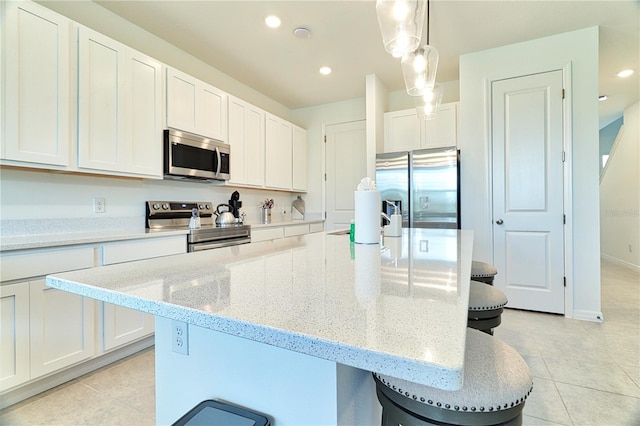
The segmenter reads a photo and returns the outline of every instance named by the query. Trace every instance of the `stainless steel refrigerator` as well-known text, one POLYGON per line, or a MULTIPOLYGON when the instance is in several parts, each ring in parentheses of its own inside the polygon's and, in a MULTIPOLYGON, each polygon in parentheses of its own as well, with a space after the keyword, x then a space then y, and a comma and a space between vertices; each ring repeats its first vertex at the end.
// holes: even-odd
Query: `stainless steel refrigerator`
POLYGON ((460 220, 459 153, 455 147, 378 154, 376 160, 376 185, 381 194, 381 211, 389 215, 394 212, 391 204, 399 204, 402 211, 403 221, 403 227, 430 228, 460 228, 460 220))

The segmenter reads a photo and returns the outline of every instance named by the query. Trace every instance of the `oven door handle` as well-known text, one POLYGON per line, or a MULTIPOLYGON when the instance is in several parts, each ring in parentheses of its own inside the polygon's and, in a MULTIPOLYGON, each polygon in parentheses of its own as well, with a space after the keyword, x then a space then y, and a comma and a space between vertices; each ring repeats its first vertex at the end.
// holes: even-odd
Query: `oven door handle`
POLYGON ((242 238, 224 241, 211 243, 206 243, 190 244, 188 252, 194 252, 213 249, 231 246, 242 244, 246 244, 251 242, 251 238, 250 237, 246 238, 242 238))

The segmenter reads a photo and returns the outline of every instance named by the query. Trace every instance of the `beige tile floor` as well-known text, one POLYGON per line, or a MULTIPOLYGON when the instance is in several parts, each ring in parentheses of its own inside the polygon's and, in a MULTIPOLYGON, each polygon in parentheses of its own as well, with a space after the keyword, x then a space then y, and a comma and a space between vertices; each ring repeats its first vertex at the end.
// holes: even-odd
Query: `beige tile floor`
MULTIPOLYGON (((561 316, 511 310, 504 311, 502 324, 494 333, 518 350, 526 360, 534 378, 534 391, 525 404, 524 425, 582 425, 613 426, 640 425, 640 274, 604 261, 602 267, 602 302, 605 323, 601 324, 567 319, 561 316)), ((0 412, 0 425, 154 425, 155 413, 153 350, 147 350, 15 405, 0 412)))

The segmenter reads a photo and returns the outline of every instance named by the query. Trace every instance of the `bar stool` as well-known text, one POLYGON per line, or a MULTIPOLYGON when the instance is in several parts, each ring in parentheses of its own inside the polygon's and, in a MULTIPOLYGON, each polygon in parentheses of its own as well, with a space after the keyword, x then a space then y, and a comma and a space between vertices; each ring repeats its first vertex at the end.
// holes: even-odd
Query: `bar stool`
POLYGON ((488 263, 477 261, 472 261, 471 272, 471 279, 477 281, 483 282, 490 285, 493 285, 494 279, 498 271, 497 271, 496 267, 488 263))
POLYGON ((504 307, 508 301, 506 295, 498 289, 485 283, 471 280, 470 285, 468 319, 467 327, 482 331, 493 336, 493 329, 501 324, 501 315, 504 307))
POLYGON ((437 424, 468 425, 521 425, 525 401, 531 392, 533 384, 527 364, 515 350, 497 338, 473 329, 467 329, 463 387, 457 391, 446 391, 379 374, 373 373, 378 398, 382 406, 382 426, 414 425, 421 426, 437 424))

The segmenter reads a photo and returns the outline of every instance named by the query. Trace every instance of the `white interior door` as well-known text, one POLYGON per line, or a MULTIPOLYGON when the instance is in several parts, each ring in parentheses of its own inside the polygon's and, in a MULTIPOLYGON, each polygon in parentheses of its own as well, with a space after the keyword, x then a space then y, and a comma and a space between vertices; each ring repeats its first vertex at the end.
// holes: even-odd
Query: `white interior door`
POLYGON ((494 264, 498 270, 495 285, 503 290, 509 299, 508 307, 555 313, 564 313, 564 264, 563 155, 562 70, 492 82, 493 216, 494 264))
POLYGON ((348 229, 351 221, 354 217, 354 192, 361 179, 366 176, 366 121, 357 121, 326 126, 326 151, 325 155, 326 173, 326 213, 325 230, 348 229))

